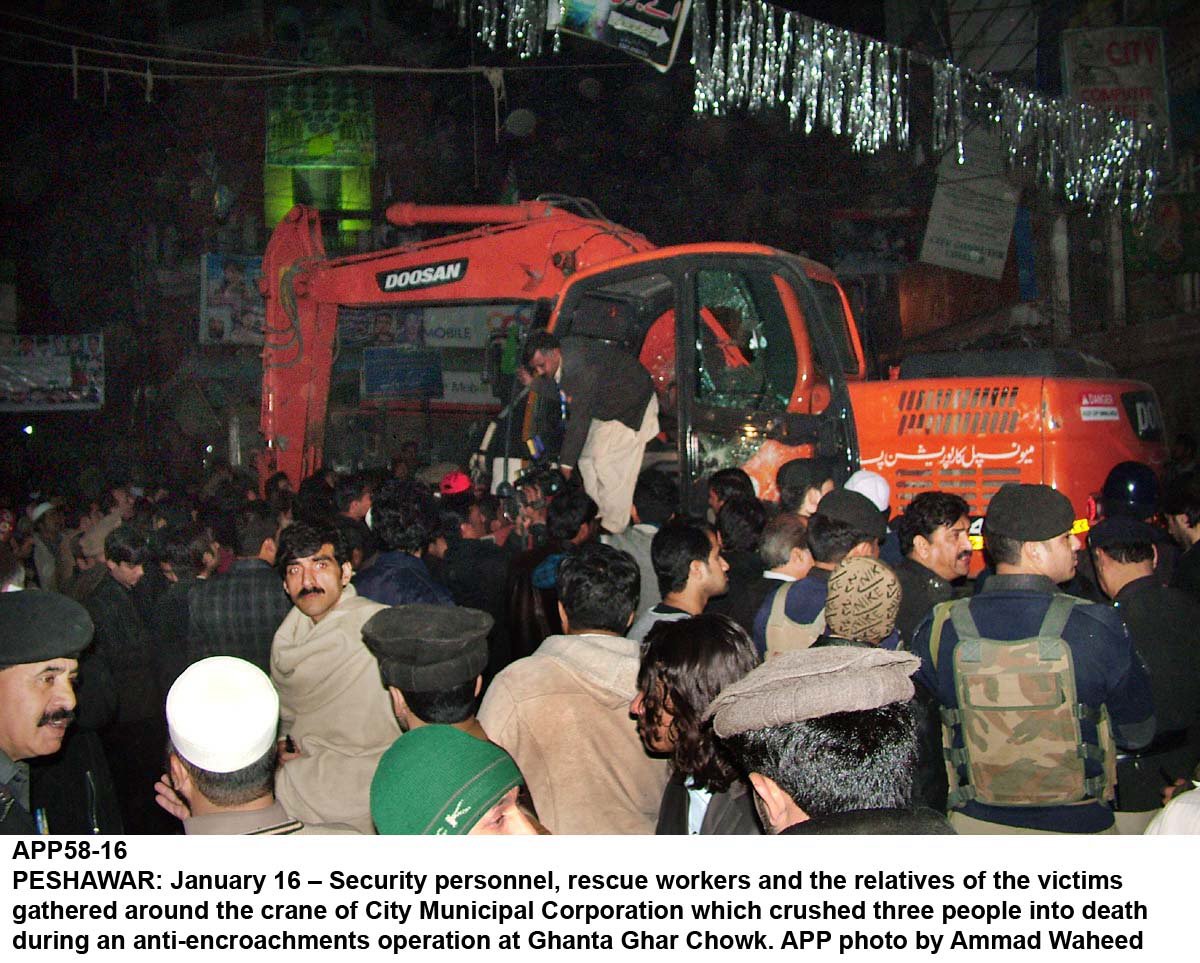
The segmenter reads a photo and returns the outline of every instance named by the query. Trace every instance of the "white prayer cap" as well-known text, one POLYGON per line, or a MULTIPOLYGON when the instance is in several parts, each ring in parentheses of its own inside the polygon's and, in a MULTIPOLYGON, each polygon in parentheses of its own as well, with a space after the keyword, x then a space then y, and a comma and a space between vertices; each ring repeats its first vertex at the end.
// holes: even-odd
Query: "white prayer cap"
POLYGON ((857 492, 868 498, 881 512, 888 510, 890 499, 890 486, 883 476, 875 472, 861 469, 852 474, 846 482, 843 488, 857 492))
POLYGON ((271 681, 259 668, 240 658, 220 656, 203 659, 187 668, 172 685, 166 700, 166 711, 171 744, 179 756, 199 769, 216 773, 228 773, 242 769, 261 758, 275 742, 279 709, 278 695, 271 681))

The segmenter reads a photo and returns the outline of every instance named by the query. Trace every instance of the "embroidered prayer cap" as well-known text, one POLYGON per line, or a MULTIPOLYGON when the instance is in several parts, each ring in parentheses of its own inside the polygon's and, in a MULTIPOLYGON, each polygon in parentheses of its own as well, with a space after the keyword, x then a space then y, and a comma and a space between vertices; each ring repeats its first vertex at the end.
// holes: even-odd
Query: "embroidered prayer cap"
POLYGON ((831 634, 846 639, 876 643, 888 637, 893 631, 901 600, 901 588, 898 578, 891 568, 877 559, 866 557, 850 557, 843 560, 830 576, 825 610, 826 624, 831 634))
POLYGON ((783 653, 770 659, 722 691, 705 712, 705 718, 712 718, 716 735, 726 737, 743 732, 780 726, 842 712, 862 711, 912 699, 915 688, 910 677, 920 667, 920 659, 911 653, 872 648, 829 646, 783 653))
POLYGON ((382 756, 371 784, 370 797, 371 814, 380 835, 465 835, 515 786, 522 785, 524 780, 513 759, 500 747, 447 725, 423 725, 401 736, 382 756))
POLYGON ((244 768, 261 759, 275 743, 279 716, 279 697, 269 678, 256 666, 240 658, 216 655, 188 666, 171 687, 166 698, 166 712, 171 745, 180 757, 201 770, 214 773, 230 773, 244 768))

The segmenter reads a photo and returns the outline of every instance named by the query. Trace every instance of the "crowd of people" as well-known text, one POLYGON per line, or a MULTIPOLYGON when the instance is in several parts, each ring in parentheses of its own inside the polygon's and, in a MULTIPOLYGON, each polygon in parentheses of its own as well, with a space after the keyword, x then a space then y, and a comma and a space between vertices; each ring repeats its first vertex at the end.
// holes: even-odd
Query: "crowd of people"
MULTIPOLYGON (((677 478, 664 469, 642 471, 625 506, 612 507, 625 477, 608 486, 603 511, 588 490, 597 473, 533 469, 505 499, 459 468, 422 476, 410 449, 389 468, 346 475, 322 470, 293 488, 285 475, 259 482, 227 467, 194 489, 118 478, 94 501, 47 489, 13 500, 0 516, 0 822, 8 832, 699 834, 822 833, 1078 833, 1200 831, 1200 794, 1189 792, 1200 748, 1200 475, 1176 470, 1163 488, 1146 466, 1118 465, 1090 534, 1077 536, 1071 503, 1047 485, 1007 484, 992 497, 982 524, 988 565, 979 573, 966 501, 952 492, 922 491, 896 511, 885 479, 860 470, 842 484, 822 459, 797 459, 778 470, 779 501, 763 503, 746 473, 731 467, 710 476, 706 517, 678 515, 677 478)), ((636 442, 645 404, 624 416, 636 442)))

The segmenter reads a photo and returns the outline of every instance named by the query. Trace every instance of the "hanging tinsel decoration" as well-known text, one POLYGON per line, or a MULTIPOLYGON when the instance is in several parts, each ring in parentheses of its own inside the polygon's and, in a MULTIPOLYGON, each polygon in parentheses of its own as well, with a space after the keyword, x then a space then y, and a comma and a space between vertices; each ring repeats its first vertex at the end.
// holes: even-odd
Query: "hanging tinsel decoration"
POLYGON ((932 63, 933 85, 933 98, 932 102, 933 118, 932 147, 935 154, 941 154, 953 147, 959 164, 964 162, 963 138, 965 132, 963 90, 963 71, 948 61, 936 60, 932 63))
POLYGON ((480 0, 477 4, 478 24, 476 35, 481 42, 490 49, 495 49, 498 43, 501 8, 500 0, 480 0))
POLYGON ((910 144, 909 113, 909 56, 907 51, 901 48, 894 48, 893 70, 888 79, 893 106, 892 124, 896 146, 901 149, 907 149, 910 144))
MULTIPOLYGON (((696 72, 694 110, 716 116, 734 109, 761 110, 783 105, 792 124, 810 135, 817 125, 848 139, 851 149, 869 154, 888 147, 909 148, 912 53, 795 13, 782 13, 761 0, 693 0, 693 64, 696 72)), ((932 76, 931 145, 935 154, 950 152, 960 164, 966 160, 964 137, 969 126, 979 125, 998 134, 1012 167, 1031 170, 1039 184, 1095 211, 1104 205, 1125 206, 1135 218, 1143 216, 1153 195, 1164 154, 1163 134, 1154 127, 1085 106, 1053 99, 1005 85, 989 75, 977 75, 945 60, 921 60, 932 76)))
POLYGON ((507 16, 506 46, 524 58, 539 56, 542 49, 542 41, 547 25, 547 0, 506 0, 507 16))
MULTIPOLYGON (((1008 86, 989 75, 976 75, 945 60, 928 61, 906 51, 771 5, 764 0, 693 0, 694 111, 716 116, 738 109, 757 111, 784 108, 792 125, 810 135, 818 125, 847 140, 854 151, 866 153, 910 147, 911 74, 914 61, 926 66, 932 76, 932 149, 936 155, 949 151, 961 164, 965 159, 964 137, 969 125, 997 132, 1012 167, 1031 171, 1039 184, 1095 211, 1103 205, 1126 206, 1135 218, 1144 215, 1154 191, 1165 150, 1163 131, 1122 117, 1008 86)), ((541 54, 549 4, 563 0, 433 0, 443 8, 455 7, 462 23, 473 5, 478 38, 492 50, 502 45, 526 58, 541 54)), ((560 48, 556 29, 554 49, 560 48)))
POLYGON ((732 0, 731 5, 731 20, 733 8, 738 8, 736 19, 731 27, 726 72, 726 99, 731 107, 746 108, 748 95, 752 83, 751 76, 754 18, 756 7, 756 0, 732 0))
MULTIPOLYGON (((694 42, 690 61, 695 73, 693 110, 698 113, 716 113, 716 99, 711 88, 713 76, 712 55, 712 29, 710 25, 708 4, 694 10, 693 31, 694 42), (700 77, 705 78, 705 85, 701 86, 700 77)), ((719 5, 717 15, 721 16, 719 5)))

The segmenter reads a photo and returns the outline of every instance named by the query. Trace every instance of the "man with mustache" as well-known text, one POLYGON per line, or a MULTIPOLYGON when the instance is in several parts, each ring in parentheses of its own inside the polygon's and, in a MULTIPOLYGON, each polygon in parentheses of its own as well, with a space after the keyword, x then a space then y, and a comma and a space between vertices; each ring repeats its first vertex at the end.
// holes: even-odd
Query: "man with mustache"
POLYGON ((895 568, 902 588, 902 600, 895 624, 905 644, 911 644, 916 629, 936 604, 967 594, 956 590, 955 584, 967 576, 973 551, 968 536, 970 524, 968 503, 958 495, 931 490, 915 497, 898 522, 900 549, 905 558, 895 568))
POLYGON ((307 823, 346 823, 365 833, 372 832, 369 795, 371 780, 382 753, 401 735, 388 694, 381 683, 378 663, 362 641, 363 624, 386 606, 358 595, 350 582, 353 571, 337 528, 297 521, 282 531, 275 563, 294 606, 277 631, 272 643, 270 673, 280 698, 280 758, 283 763, 276 777, 275 796, 291 816, 307 823))
POLYGON ((79 655, 91 642, 94 630, 91 618, 82 605, 60 594, 36 590, 0 594, 0 834, 23 834, 47 831, 30 811, 28 759, 54 754, 61 748, 66 731, 75 715, 75 688, 79 655))

